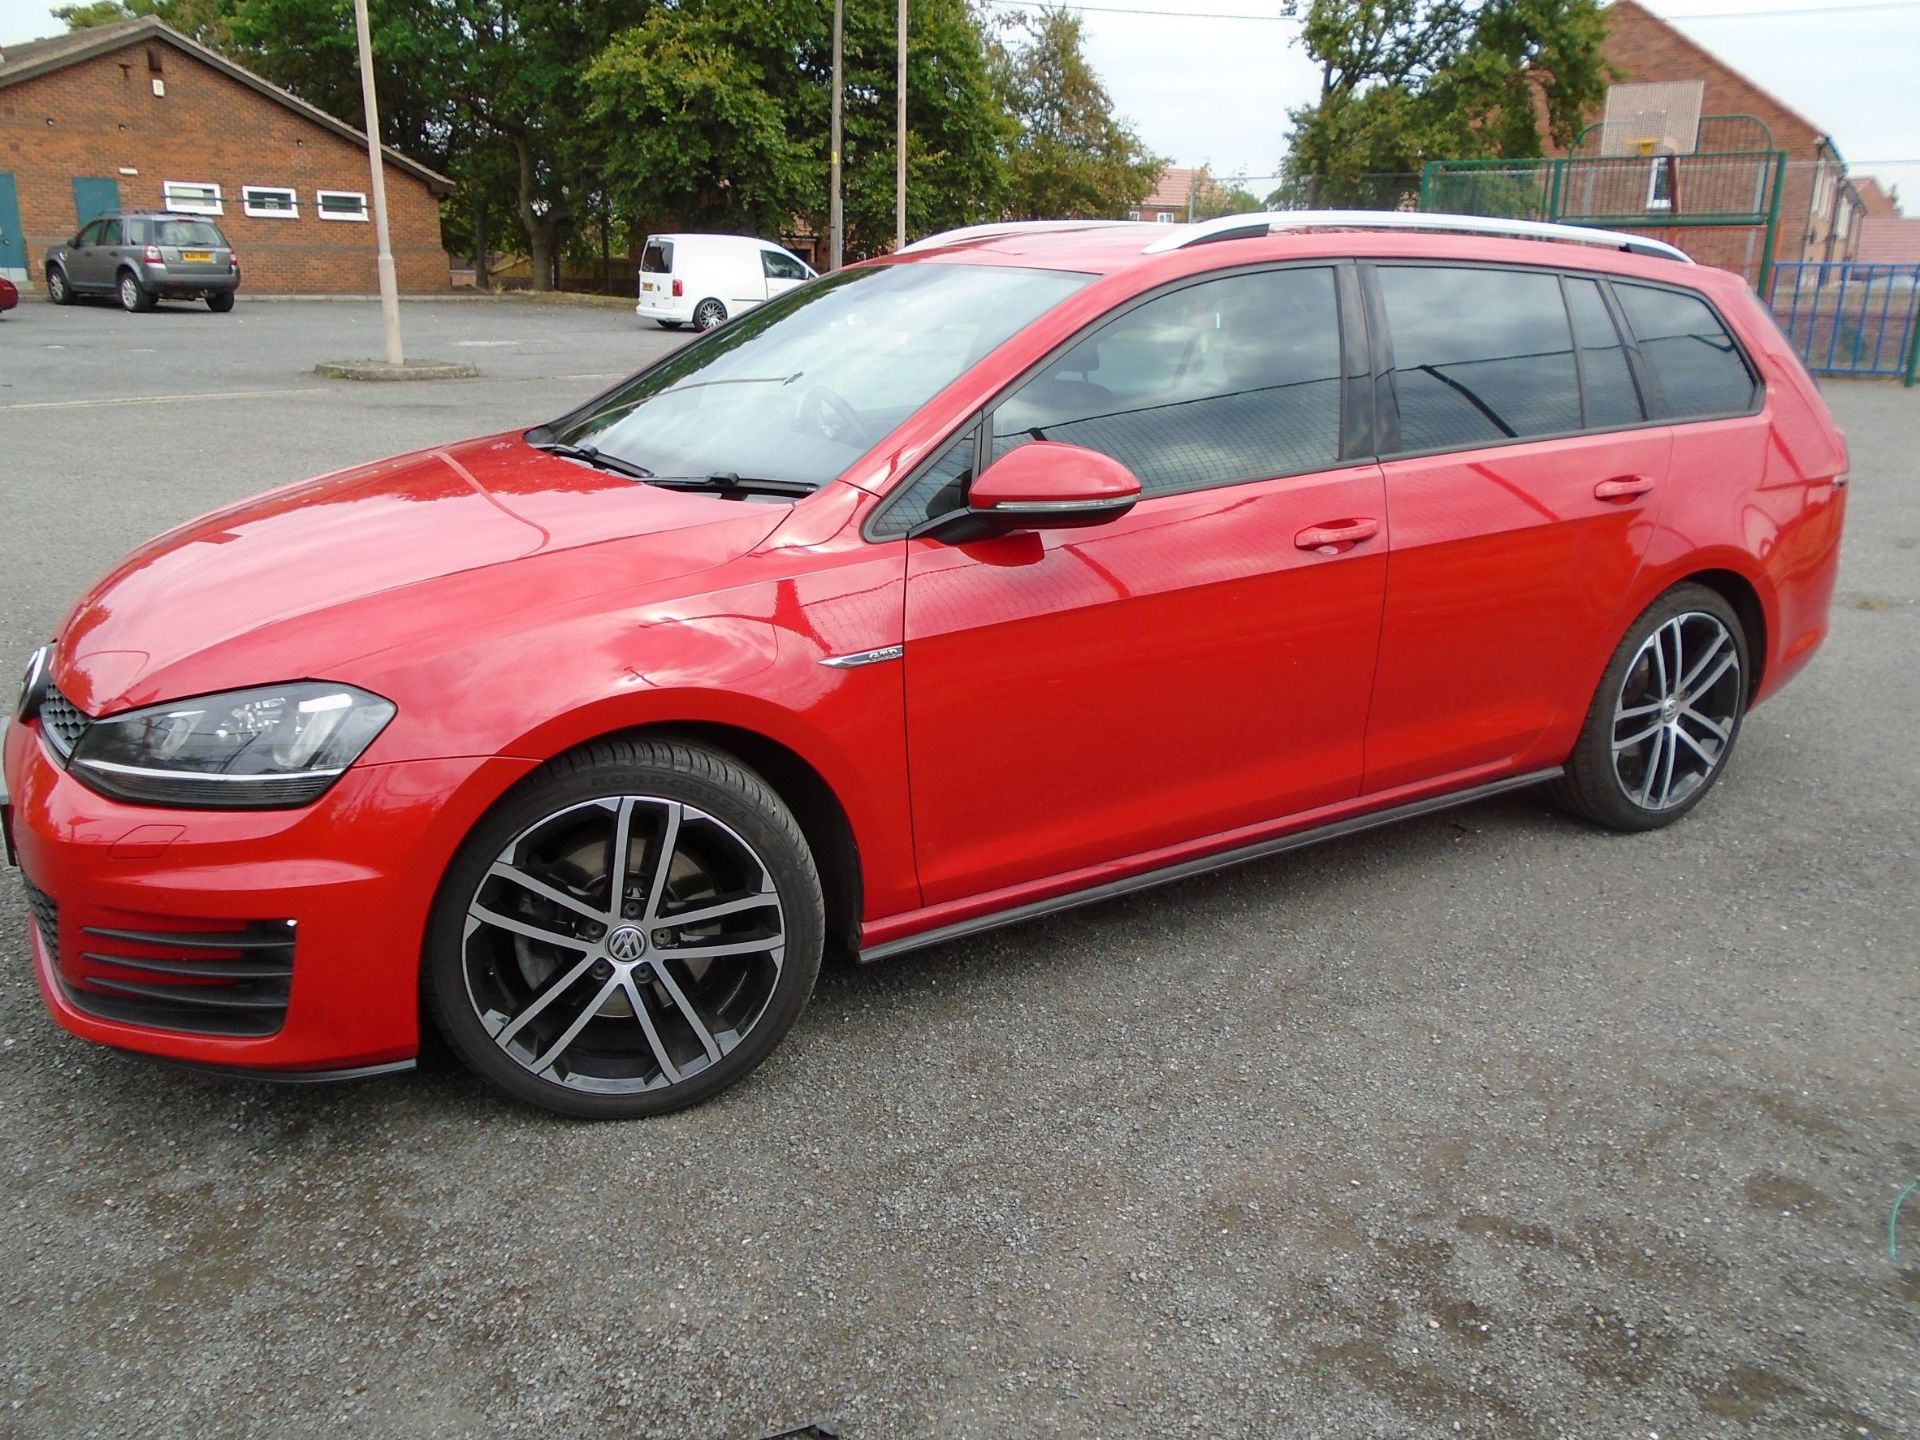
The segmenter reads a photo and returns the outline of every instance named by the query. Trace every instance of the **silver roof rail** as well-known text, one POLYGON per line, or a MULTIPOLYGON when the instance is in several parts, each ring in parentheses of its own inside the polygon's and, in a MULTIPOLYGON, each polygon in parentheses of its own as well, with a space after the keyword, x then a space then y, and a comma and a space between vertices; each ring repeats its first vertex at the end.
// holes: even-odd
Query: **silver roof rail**
POLYGON ((985 223, 941 232, 910 243, 894 253, 906 254, 992 236, 1028 233, 1065 232, 1133 223, 1125 221, 1084 219, 1080 220, 1043 220, 985 223))
POLYGON ((1534 221, 1441 213, 1349 210, 1305 211, 1227 215, 1193 225, 1177 226, 1169 234, 1145 246, 1144 254, 1160 254, 1201 243, 1266 234, 1279 229, 1327 228, 1477 234, 1596 245, 1693 264, 1687 253, 1672 245, 1632 233, 1534 221))

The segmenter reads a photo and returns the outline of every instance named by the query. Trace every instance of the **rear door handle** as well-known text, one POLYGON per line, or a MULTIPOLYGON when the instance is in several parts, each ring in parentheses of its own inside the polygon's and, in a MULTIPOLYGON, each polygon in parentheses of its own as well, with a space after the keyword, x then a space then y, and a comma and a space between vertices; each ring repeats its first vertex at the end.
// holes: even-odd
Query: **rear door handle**
POLYGON ((1370 516, 1328 522, 1302 530, 1294 537, 1297 548, 1319 551, 1324 554, 1338 554, 1346 547, 1373 538, 1378 534, 1379 522, 1370 516))
POLYGON ((1599 482, 1594 487, 1594 497, 1603 500, 1616 500, 1627 499, 1646 494, 1654 488, 1655 482, 1651 477, 1630 475, 1617 477, 1599 482))

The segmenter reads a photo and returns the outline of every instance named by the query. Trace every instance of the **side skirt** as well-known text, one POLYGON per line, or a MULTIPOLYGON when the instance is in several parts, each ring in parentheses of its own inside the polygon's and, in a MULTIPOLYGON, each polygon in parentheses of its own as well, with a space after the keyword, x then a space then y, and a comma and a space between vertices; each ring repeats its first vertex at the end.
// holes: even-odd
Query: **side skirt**
POLYGON ((857 957, 861 963, 871 963, 920 948, 987 932, 995 929, 1291 851, 1412 818, 1446 810, 1558 778, 1564 768, 1555 766, 1346 818, 1211 855, 1204 856, 917 933, 860 950, 857 957))

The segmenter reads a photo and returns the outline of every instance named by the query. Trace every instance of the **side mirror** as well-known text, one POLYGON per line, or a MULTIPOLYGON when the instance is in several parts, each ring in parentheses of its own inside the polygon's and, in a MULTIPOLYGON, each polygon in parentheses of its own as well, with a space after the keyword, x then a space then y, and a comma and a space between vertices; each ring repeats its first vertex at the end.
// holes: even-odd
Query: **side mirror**
POLYGON ((1127 513, 1142 496, 1139 481, 1122 463, 1101 452, 1062 442, 1033 441, 1011 451, 989 466, 969 488, 967 517, 997 532, 1021 529, 1085 527, 1107 523, 1127 513))

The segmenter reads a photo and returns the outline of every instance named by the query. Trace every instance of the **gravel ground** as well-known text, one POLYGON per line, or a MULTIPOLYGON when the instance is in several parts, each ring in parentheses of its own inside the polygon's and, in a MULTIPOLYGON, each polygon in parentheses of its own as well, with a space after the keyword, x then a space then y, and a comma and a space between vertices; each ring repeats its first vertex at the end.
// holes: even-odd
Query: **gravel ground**
MULTIPOLYGON (((1920 1195, 1888 1242, 1895 1195, 1920 1172, 1920 876, 1916 876, 1920 588, 1920 395, 1874 385, 1829 387, 1856 454, 1851 526, 1832 639, 1811 671, 1755 717, 1716 796, 1677 828, 1635 839, 1595 833, 1513 797, 866 969, 830 965, 810 1012, 754 1079, 698 1111, 648 1123, 583 1127, 506 1106, 437 1057, 417 1075, 334 1088, 266 1088, 200 1078, 94 1048, 54 1030, 33 994, 19 888, 0 885, 0 1435, 753 1437, 822 1420, 849 1436, 1920 1436, 1920 1195)), ((25 656, 81 588, 138 538, 229 497, 387 451, 546 417, 672 341, 620 312, 477 303, 406 306, 412 349, 482 365, 481 381, 363 388, 313 380, 313 360, 368 351, 376 307, 243 302, 232 317, 25 306, 0 324, 0 654, 25 656)))

